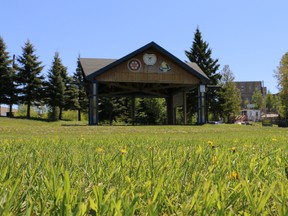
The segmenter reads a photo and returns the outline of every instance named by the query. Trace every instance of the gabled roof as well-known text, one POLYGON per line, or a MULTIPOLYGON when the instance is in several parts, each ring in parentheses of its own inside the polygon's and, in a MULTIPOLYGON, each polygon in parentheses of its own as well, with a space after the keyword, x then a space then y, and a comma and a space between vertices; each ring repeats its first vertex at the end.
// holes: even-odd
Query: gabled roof
POLYGON ((83 70, 86 77, 95 72, 107 66, 116 61, 116 59, 106 59, 88 58, 80 58, 81 65, 83 70))
POLYGON ((96 77, 103 73, 104 73, 113 68, 135 56, 151 48, 155 49, 169 58, 185 70, 201 80, 202 83, 207 84, 208 84, 210 80, 207 76, 199 67, 196 63, 186 62, 184 62, 179 59, 163 48, 154 42, 152 41, 146 45, 123 57, 117 60, 113 59, 80 58, 80 63, 86 77, 86 79, 91 80, 96 77))

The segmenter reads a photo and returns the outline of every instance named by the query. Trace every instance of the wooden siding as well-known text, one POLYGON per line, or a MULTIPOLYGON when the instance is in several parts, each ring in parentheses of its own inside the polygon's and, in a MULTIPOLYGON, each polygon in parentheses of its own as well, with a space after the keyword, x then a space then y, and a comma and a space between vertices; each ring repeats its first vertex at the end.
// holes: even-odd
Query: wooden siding
POLYGON ((190 73, 184 70, 178 65, 171 61, 171 59, 158 52, 152 49, 146 51, 137 55, 104 73, 94 78, 98 81, 103 82, 134 82, 155 83, 159 83, 182 84, 199 84, 199 79, 190 73), (157 58, 157 62, 152 66, 146 65, 143 60, 143 56, 145 53, 156 54, 157 58), (135 72, 128 69, 128 62, 132 59, 136 59, 141 62, 141 66, 139 71, 135 72), (161 63, 164 61, 170 66, 171 70, 167 72, 160 71, 161 63))

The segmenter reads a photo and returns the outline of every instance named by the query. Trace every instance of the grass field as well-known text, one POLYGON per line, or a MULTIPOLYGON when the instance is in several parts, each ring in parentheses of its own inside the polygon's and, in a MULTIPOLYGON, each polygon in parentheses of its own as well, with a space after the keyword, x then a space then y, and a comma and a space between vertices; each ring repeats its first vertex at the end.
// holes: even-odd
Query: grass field
POLYGON ((233 125, 172 126, 88 126, 84 123, 70 122, 60 122, 52 123, 14 119, 0 118, 0 215, 288 215, 288 130, 284 128, 255 126, 233 125))

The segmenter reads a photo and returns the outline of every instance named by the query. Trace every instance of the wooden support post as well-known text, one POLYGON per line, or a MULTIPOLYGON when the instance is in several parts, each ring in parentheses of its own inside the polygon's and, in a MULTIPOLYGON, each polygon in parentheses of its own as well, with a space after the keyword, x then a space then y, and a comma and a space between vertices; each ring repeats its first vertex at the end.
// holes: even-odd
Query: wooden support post
POLYGON ((99 82, 95 81, 91 83, 90 88, 89 106, 89 125, 98 125, 98 120, 99 122, 98 115, 98 83, 99 82))
POLYGON ((200 124, 205 124, 207 120, 206 117, 206 99, 205 95, 206 87, 205 85, 200 85, 198 89, 198 116, 197 123, 200 124))
POLYGON ((131 99, 132 104, 131 111, 132 125, 135 125, 135 96, 132 96, 131 99))
POLYGON ((186 92, 183 92, 183 109, 184 121, 184 125, 187 125, 187 105, 186 92))
POLYGON ((170 125, 176 124, 175 123, 175 112, 173 106, 173 97, 172 95, 170 96, 167 98, 166 97, 167 111, 167 124, 170 125))

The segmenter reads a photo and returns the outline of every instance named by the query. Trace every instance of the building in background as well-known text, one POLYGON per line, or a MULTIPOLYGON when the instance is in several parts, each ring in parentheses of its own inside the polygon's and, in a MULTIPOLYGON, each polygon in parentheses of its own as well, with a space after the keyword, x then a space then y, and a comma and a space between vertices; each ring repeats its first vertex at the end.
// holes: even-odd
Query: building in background
POLYGON ((262 113, 266 113, 265 110, 265 104, 263 110, 259 109, 256 109, 255 104, 253 104, 252 99, 253 95, 256 91, 260 91, 264 99, 267 93, 267 89, 268 88, 264 87, 263 82, 259 81, 242 81, 240 82, 235 82, 236 86, 240 91, 241 95, 241 116, 245 116, 245 120, 248 121, 254 121, 252 122, 261 121, 262 119, 262 113))
MULTIPOLYGON (((1 106, 0 104, 0 116, 9 116, 9 107, 1 106)), ((13 108, 12 111, 12 115, 13 115, 19 110, 14 108, 13 108)))
POLYGON ((240 91, 242 100, 241 105, 242 108, 249 108, 249 109, 253 108, 252 101, 252 97, 255 91, 256 91, 260 90, 264 98, 266 96, 267 92, 267 87, 264 87, 263 83, 260 81, 242 81, 240 82, 235 82, 236 86, 240 91))

